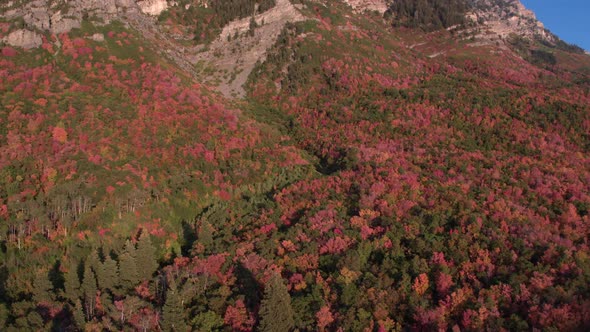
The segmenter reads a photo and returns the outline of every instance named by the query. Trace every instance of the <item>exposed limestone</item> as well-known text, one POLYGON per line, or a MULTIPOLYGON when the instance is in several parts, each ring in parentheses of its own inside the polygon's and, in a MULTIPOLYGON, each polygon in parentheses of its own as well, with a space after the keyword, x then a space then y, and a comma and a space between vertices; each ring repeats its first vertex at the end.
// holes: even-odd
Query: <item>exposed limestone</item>
POLYGON ((48 11, 44 8, 41 7, 32 8, 23 18, 25 23, 40 30, 48 30, 51 28, 50 17, 48 11))
MULTIPOLYGON (((12 1, 2 7, 8 9, 0 13, 0 18, 11 20, 17 19, 22 17, 25 23, 27 28, 57 34, 68 32, 75 28, 79 28, 85 16, 100 18, 101 22, 108 23, 120 13, 130 10, 132 11, 138 8, 134 0, 55 0, 51 1, 47 0, 34 0, 19 6, 13 6, 12 1)), ((162 8, 162 1, 166 7, 166 0, 145 0, 147 11, 156 12, 162 8)))
POLYGON ((145 14, 155 16, 159 15, 162 12, 168 8, 168 4, 166 0, 146 0, 142 1, 136 2, 142 12, 145 14))
POLYGON ((38 33, 28 30, 24 29, 20 29, 12 32, 6 37, 2 40, 11 46, 16 47, 20 47, 26 49, 36 48, 42 46, 42 37, 38 33))
POLYGON ((552 43, 556 41, 556 37, 547 30, 542 23, 538 21, 534 13, 526 8, 519 0, 474 0, 474 10, 467 15, 472 21, 480 23, 483 29, 481 29, 477 36, 480 41, 487 40, 491 42, 498 38, 504 39, 513 34, 529 39, 540 39, 552 43))
POLYGON ((384 14, 388 9, 388 5, 386 0, 345 0, 345 2, 351 6, 354 10, 358 12, 369 11, 376 11, 380 13, 380 14, 384 14))
POLYGON ((226 76, 218 74, 213 78, 219 80, 218 90, 228 97, 243 97, 245 92, 243 87, 247 80, 257 61, 265 61, 268 49, 275 43, 277 38, 287 22, 298 22, 306 19, 288 0, 276 0, 276 6, 253 17, 259 27, 255 29, 254 36, 246 36, 250 28, 251 17, 233 21, 224 27, 220 35, 210 46, 208 51, 199 53, 191 59, 193 63, 203 62, 216 69, 218 73, 226 73, 226 76), (236 39, 230 37, 237 35, 243 36, 236 39))
POLYGON ((54 34, 59 34, 63 33, 68 32, 75 28, 80 28, 81 24, 81 20, 75 19, 66 18, 55 22, 56 23, 52 24, 51 31, 54 34))
POLYGON ((116 0, 116 6, 119 8, 132 8, 134 5, 134 1, 132 0, 116 0))
POLYGON ((96 33, 90 38, 93 40, 97 42, 103 42, 105 39, 104 34, 100 33, 96 33))

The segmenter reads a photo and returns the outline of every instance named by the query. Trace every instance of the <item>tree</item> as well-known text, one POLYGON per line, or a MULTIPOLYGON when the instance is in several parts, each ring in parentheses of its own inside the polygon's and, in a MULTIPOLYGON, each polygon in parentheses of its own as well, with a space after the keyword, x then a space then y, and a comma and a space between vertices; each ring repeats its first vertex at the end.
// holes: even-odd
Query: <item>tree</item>
POLYGON ((156 250, 152 244, 149 233, 144 230, 142 230, 137 246, 136 254, 137 260, 137 268, 139 275, 140 279, 150 279, 159 266, 156 259, 156 250))
POLYGON ((215 230, 214 230, 212 226, 207 220, 203 219, 198 230, 198 243, 204 246, 205 250, 210 250, 213 244, 213 235, 215 230))
POLYGON ((53 286, 50 282, 48 272, 41 270, 36 276, 33 282, 34 288, 34 299, 38 304, 43 303, 47 303, 52 301, 53 286))
POLYGON ((117 263, 109 256, 111 255, 107 255, 104 261, 99 268, 99 271, 97 271, 97 275, 98 285, 101 290, 109 290, 113 291, 115 287, 119 284, 119 278, 118 274, 117 263))
POLYGON ((132 289, 141 281, 138 270, 137 266, 136 255, 136 250, 134 245, 128 240, 125 245, 123 253, 119 257, 119 275, 122 287, 126 289, 132 289))
POLYGON ((165 303, 162 309, 162 322, 161 326, 163 331, 186 331, 187 327, 185 322, 183 305, 179 295, 175 284, 172 282, 168 289, 165 303))
POLYGON ((75 303, 79 299, 81 295, 80 290, 80 280, 78 272, 77 264, 71 264, 68 270, 65 274, 64 281, 65 294, 64 294, 67 299, 71 301, 71 303, 75 303))
POLYGON ((259 330, 265 332, 283 332, 292 330, 294 326, 294 313, 291 304, 291 299, 286 286, 279 274, 275 273, 270 279, 268 284, 266 285, 263 299, 261 303, 259 314, 260 319, 259 330))
POLYGON ((94 315, 95 310, 97 287, 97 283, 95 274, 91 268, 89 264, 85 264, 83 279, 81 286, 81 290, 84 296, 84 305, 86 316, 86 320, 90 321, 94 315))
POLYGON ((72 309, 72 315, 76 324, 76 325, 79 329, 80 330, 84 330, 85 322, 85 320, 81 302, 78 298, 75 302, 74 306, 72 309))

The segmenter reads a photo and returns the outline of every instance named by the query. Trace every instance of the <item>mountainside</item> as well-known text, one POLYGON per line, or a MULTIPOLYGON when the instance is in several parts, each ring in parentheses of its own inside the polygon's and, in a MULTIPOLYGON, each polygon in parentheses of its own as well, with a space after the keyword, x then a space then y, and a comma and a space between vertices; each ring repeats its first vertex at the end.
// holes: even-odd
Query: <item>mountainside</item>
POLYGON ((0 325, 7 331, 111 331, 281 331, 536 330, 585 331, 590 327, 590 56, 552 34, 517 0, 438 1, 208 0, 14 0, 0 5, 0 325))

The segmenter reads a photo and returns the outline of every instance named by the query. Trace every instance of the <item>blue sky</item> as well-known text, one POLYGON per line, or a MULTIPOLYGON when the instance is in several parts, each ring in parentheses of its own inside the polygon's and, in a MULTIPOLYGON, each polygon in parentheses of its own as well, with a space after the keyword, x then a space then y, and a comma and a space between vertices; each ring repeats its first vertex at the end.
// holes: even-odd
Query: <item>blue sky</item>
POLYGON ((566 42, 575 44, 589 51, 590 51, 590 0, 520 0, 526 7, 534 11, 540 21, 544 23, 546 27, 566 42))

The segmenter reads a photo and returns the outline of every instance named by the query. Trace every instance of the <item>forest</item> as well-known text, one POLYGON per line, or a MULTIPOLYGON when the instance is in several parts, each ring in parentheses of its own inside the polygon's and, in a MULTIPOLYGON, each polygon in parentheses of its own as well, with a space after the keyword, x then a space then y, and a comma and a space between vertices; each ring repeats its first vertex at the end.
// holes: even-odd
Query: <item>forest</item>
MULTIPOLYGON (((447 32, 393 27, 376 14, 352 15, 348 5, 306 2, 315 19, 287 25, 266 59, 250 76, 245 100, 231 101, 191 78, 161 56, 138 33, 117 22, 98 27, 84 21, 82 28, 56 36, 45 36, 42 49, 26 51, 3 45, 0 49, 0 325, 7 331, 483 331, 581 331, 590 329, 590 70, 588 55, 536 45, 526 58, 509 48, 469 45, 447 32), (89 38, 96 33, 104 33, 104 43, 89 38)), ((457 23, 439 12, 440 1, 423 1, 442 27, 457 23)), ((399 13, 418 12, 399 1, 399 13)), ((407 26, 420 26, 421 17, 412 17, 407 26)), ((2 34, 10 30, 10 23, 0 23, 2 34)), ((169 11, 167 20, 182 20, 169 11)), ((238 8, 230 17, 242 17, 238 8)))
POLYGON ((467 0, 397 0, 392 2, 386 14, 394 17, 394 24, 397 26, 403 26, 413 28, 419 28, 430 31, 446 28, 461 24, 466 23, 465 14, 469 7, 467 0))
POLYGON ((157 18, 164 25, 190 27, 188 32, 194 35, 193 41, 197 43, 208 43, 218 36, 224 26, 233 20, 244 18, 251 17, 258 13, 262 13, 274 7, 276 3, 275 0, 241 0, 219 1, 211 1, 209 7, 200 6, 192 0, 180 0, 176 6, 171 7, 157 18))

